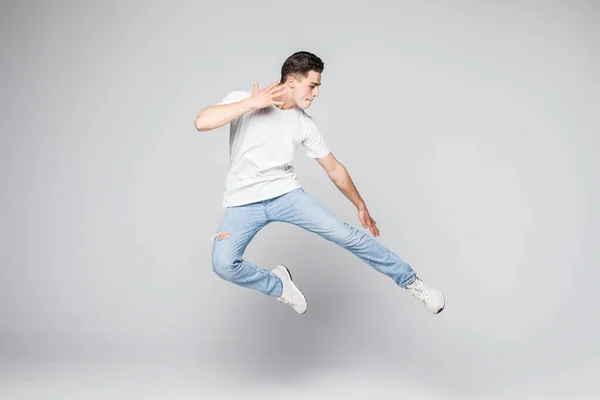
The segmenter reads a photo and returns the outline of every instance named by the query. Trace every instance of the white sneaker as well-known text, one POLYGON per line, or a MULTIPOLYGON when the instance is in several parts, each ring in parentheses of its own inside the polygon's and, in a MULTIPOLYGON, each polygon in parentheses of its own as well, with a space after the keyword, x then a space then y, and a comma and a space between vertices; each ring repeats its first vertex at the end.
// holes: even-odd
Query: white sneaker
POLYGON ((429 286, 417 277, 411 284, 406 287, 406 290, 413 296, 419 300, 431 313, 438 314, 445 308, 445 300, 441 292, 435 288, 429 286))
POLYGON ((293 282, 290 271, 283 265, 278 265, 271 271, 280 278, 283 288, 282 294, 277 299, 280 303, 291 305, 296 312, 303 315, 307 309, 307 303, 303 294, 296 286, 293 282))

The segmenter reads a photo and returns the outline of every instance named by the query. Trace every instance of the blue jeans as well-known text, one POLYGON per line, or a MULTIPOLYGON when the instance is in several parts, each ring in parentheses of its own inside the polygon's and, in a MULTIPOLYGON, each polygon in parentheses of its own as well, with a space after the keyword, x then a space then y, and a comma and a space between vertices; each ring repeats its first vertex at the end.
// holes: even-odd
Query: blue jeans
POLYGON ((388 276, 403 288, 412 283, 416 275, 411 266, 390 250, 385 247, 369 234, 340 221, 335 215, 301 188, 297 188, 283 195, 259 202, 238 206, 228 207, 218 229, 218 233, 213 236, 212 261, 214 272, 223 279, 243 287, 254 289, 271 296, 280 296, 282 292, 282 282, 271 270, 262 269, 242 258, 248 244, 259 230, 271 222, 283 222, 297 225, 326 239, 350 251, 375 270, 388 276))

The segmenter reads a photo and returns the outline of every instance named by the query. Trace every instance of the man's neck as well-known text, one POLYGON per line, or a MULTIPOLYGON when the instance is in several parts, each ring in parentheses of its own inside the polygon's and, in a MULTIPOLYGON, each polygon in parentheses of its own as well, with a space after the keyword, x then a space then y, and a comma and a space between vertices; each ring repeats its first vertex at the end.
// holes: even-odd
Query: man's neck
POLYGON ((294 104, 293 100, 289 99, 290 100, 283 100, 284 104, 280 106, 275 105, 280 109, 280 110, 285 111, 293 109, 295 106, 295 102, 294 104))

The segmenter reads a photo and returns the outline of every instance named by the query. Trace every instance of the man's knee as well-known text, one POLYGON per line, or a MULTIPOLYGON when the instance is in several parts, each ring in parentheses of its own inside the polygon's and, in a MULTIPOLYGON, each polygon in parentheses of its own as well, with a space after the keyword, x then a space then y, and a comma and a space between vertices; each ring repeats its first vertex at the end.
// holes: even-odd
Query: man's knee
POLYGON ((213 272, 217 274, 221 278, 225 280, 230 281, 234 279, 235 273, 236 263, 234 258, 226 255, 221 255, 215 254, 212 260, 213 272))
MULTIPOLYGON (((234 277, 236 268, 239 264, 233 254, 231 254, 229 246, 215 246, 213 250, 212 259, 212 263, 213 271, 220 277, 230 282, 234 277)), ((226 239, 229 239, 230 234, 227 232, 223 232, 215 235, 215 240, 218 241, 226 239)))
POLYGON ((337 230, 336 239, 342 246, 346 247, 350 247, 356 245, 361 242, 364 238, 365 234, 361 231, 350 225, 344 222, 343 222, 341 227, 337 230))

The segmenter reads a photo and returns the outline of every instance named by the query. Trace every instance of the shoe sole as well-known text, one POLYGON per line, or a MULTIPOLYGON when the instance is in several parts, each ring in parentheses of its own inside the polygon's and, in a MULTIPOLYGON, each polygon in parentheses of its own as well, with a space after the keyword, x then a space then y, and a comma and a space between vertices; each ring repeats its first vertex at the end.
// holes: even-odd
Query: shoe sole
POLYGON ((289 277, 290 281, 293 283, 296 288, 302 295, 305 301, 306 305, 306 309, 301 313, 297 313, 301 315, 302 315, 306 313, 308 308, 308 303, 306 297, 303 292, 299 289, 297 287, 293 281, 292 275, 290 271, 285 265, 281 264, 278 264, 284 268, 286 272, 289 277))
POLYGON ((443 304, 445 304, 434 314, 438 314, 440 313, 444 310, 446 303, 446 302, 445 298, 442 293, 441 295, 443 300, 443 304))

